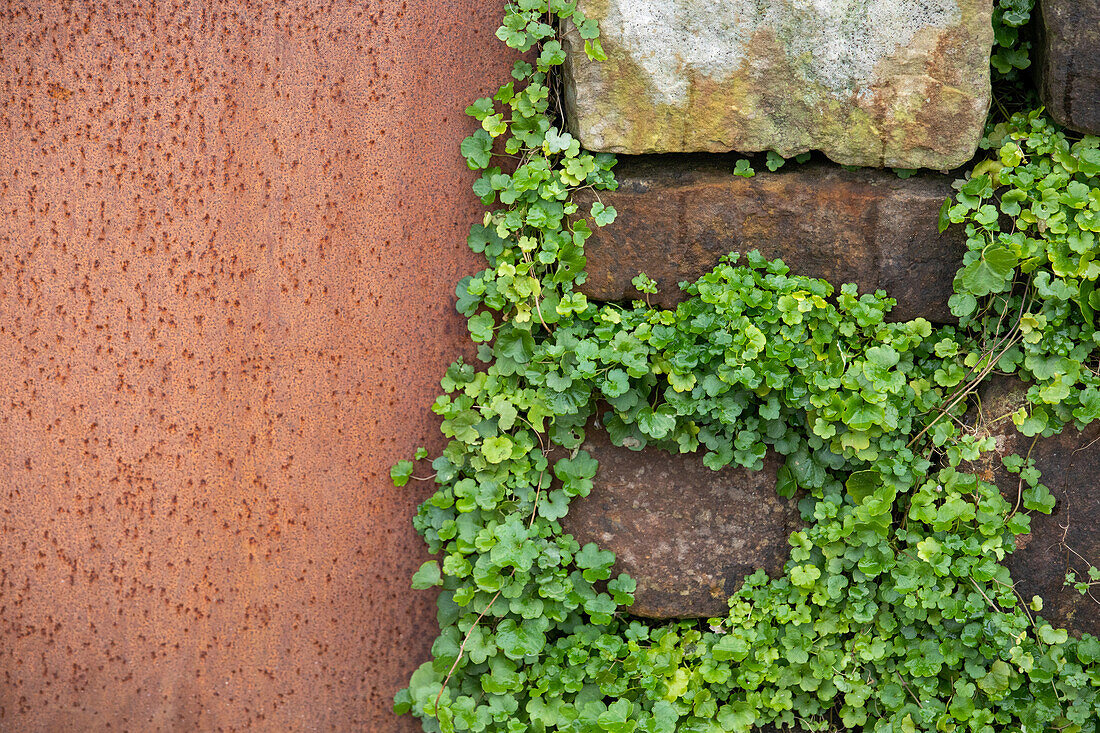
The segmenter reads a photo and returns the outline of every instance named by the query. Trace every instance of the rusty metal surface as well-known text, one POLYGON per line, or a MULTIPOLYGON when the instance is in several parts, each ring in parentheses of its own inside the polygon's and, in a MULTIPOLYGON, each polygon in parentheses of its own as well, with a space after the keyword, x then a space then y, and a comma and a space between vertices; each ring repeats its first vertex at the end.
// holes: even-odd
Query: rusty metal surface
POLYGON ((456 143, 470 128, 460 109, 506 76, 511 64, 492 37, 503 3, 376 1, 41 2, 0 2, 0 731, 309 730, 409 731, 416 727, 389 714, 392 694, 426 656, 436 625, 429 595, 410 591, 408 577, 426 554, 408 521, 426 486, 392 489, 387 468, 419 444, 439 444, 429 407, 443 369, 467 341, 451 305, 455 280, 478 266, 464 244, 465 227, 479 214, 456 143))

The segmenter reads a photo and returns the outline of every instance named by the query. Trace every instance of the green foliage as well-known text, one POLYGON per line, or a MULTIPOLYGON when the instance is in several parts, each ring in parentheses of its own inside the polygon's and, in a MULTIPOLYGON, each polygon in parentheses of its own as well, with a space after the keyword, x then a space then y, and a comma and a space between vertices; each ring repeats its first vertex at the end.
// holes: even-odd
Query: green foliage
POLYGON ((989 123, 1005 121, 1018 111, 1029 111, 1038 105, 1038 97, 1031 83, 1031 52, 1034 33, 1033 13, 1037 4, 1036 0, 993 0, 993 27, 994 43, 991 58, 992 106, 989 123))
POLYGON ((640 273, 631 280, 632 284, 637 291, 646 295, 646 296, 657 293, 657 283, 644 273, 640 273))
POLYGON ((1012 416, 1025 435, 1047 434, 1072 421, 1081 426, 1100 418, 1100 375, 1095 367, 1100 347, 1095 315, 1100 299, 1095 288, 1100 272, 1098 237, 1100 230, 1100 138, 1089 135, 1075 143, 1037 110, 996 126, 985 144, 992 157, 976 167, 969 180, 959 182, 954 204, 945 204, 944 219, 966 226, 968 253, 956 279, 951 308, 960 319, 960 327, 978 334, 987 359, 994 359, 997 370, 1014 372, 1031 383, 1031 407, 1012 416))
POLYGON ((1071 571, 1066 574, 1065 585, 1073 588, 1083 595, 1089 595, 1095 587, 1100 586, 1100 570, 1094 566, 1088 566, 1085 572, 1086 578, 1079 580, 1075 571, 1071 571))
POLYGON ((406 460, 402 460, 393 466, 390 471, 391 479, 395 485, 399 487, 406 485, 412 475, 413 467, 413 462, 406 460))
MULTIPOLYGON (((1029 527, 1029 511, 1050 512, 1054 501, 1031 462, 1012 456, 1004 462, 1025 484, 1019 509, 966 467, 993 446, 963 422, 969 393, 994 369, 1030 380, 1029 406, 1011 416, 1025 433, 1037 435, 1100 418, 1095 321, 1100 160, 1095 137, 1073 143, 1039 113, 1013 118, 986 139, 992 158, 976 167, 941 213, 941 224, 965 226, 969 250, 951 301, 959 326, 887 322, 893 300, 796 274, 756 253, 730 256, 692 285, 676 310, 589 302, 575 287, 584 280, 584 243, 594 227, 612 223, 616 212, 598 202, 585 212, 572 201, 575 189, 613 190, 612 156, 585 153, 550 111, 551 77, 566 58, 555 29, 564 19, 577 25, 589 56, 602 58, 597 27, 568 0, 515 0, 497 36, 536 62, 517 61, 511 82, 466 110, 481 125, 461 146, 470 167, 482 172, 473 190, 491 210, 468 238, 488 267, 457 284, 457 309, 467 318, 483 369, 459 360, 447 370, 434 406, 449 444, 432 462, 437 490, 420 508, 413 522, 439 560, 427 561, 413 577, 414 588, 439 587, 439 634, 427 661, 395 699, 395 711, 420 717, 426 731, 649 733, 747 731, 766 724, 817 730, 1097 733, 1100 704, 1100 640, 1072 638, 1041 619, 1042 599, 1020 600, 1003 561, 1029 527), (647 622, 625 615, 637 583, 626 575, 613 576, 613 554, 561 532, 571 499, 590 493, 598 465, 580 446, 597 404, 608 405, 601 418, 617 445, 702 453, 706 465, 760 467, 768 449, 784 456, 778 491, 798 500, 806 528, 790 535, 791 559, 778 579, 756 572, 730 600, 728 617, 699 621, 647 622)), ((997 63, 1022 68, 1009 33, 1031 3, 1000 0, 997 63)), ((403 460, 391 473, 399 486, 412 477, 413 463, 403 460)), ((633 284, 643 295, 655 292, 655 282, 640 273, 633 284)), ((767 155, 770 171, 784 164, 781 156, 767 155)), ((754 174, 744 159, 733 172, 754 174)))
POLYGON ((991 65, 994 79, 1013 81, 1019 78, 1019 72, 1029 68, 1031 43, 1020 30, 1029 23, 1037 0, 998 0, 994 4, 993 13, 994 49, 991 58, 991 65))

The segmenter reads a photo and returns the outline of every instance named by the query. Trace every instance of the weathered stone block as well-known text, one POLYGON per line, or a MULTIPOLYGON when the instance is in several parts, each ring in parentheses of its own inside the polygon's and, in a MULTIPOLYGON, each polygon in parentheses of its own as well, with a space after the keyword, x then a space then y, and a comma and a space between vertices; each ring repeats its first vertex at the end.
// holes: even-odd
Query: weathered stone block
POLYGON ((1008 501, 1015 503, 1021 490, 1020 478, 1003 469, 1000 458, 1012 454, 1034 458, 1042 476, 1042 483, 1049 487, 1057 502, 1052 514, 1031 513, 1031 534, 1020 537, 1018 550, 1007 559, 1018 592, 1026 599, 1039 594, 1045 601, 1042 617, 1077 634, 1086 633, 1100 635, 1100 592, 1084 595, 1064 585, 1065 574, 1072 569, 1079 578, 1086 577, 1089 564, 1100 567, 1100 423, 1093 423, 1083 432, 1068 428, 1058 435, 1035 440, 1019 433, 1009 419, 999 419, 1026 404, 1026 385, 1012 378, 997 378, 982 391, 982 413, 978 419, 978 428, 994 436, 997 442, 996 452, 985 455, 977 470, 980 476, 996 483, 1008 501))
POLYGON ((950 169, 970 160, 980 139, 990 101, 989 58, 992 45, 991 0, 722 0, 579 0, 578 8, 599 22, 607 61, 588 60, 577 28, 566 22, 565 100, 573 131, 587 149, 620 153, 754 151, 772 149, 787 157, 809 150, 821 150, 839 164, 950 169))
POLYGON ((676 283, 698 279, 730 251, 747 252, 756 249, 769 258, 782 258, 795 273, 824 278, 836 285, 854 281, 862 293, 882 289, 899 302, 890 318, 902 321, 920 316, 938 324, 953 320, 947 305, 955 273, 966 250, 964 233, 956 226, 941 235, 937 232, 938 211, 951 192, 950 178, 933 173, 902 180, 891 172, 846 170, 826 165, 810 165, 748 178, 732 175, 732 161, 704 156, 655 156, 621 160, 616 169, 620 190, 600 193, 600 200, 618 209, 615 224, 595 231, 586 246, 588 280, 579 289, 590 297, 601 301, 638 297, 630 280, 642 271, 657 281, 659 290, 650 302, 670 308, 685 297, 676 283))
POLYGON ((1100 0, 1044 0, 1037 10, 1039 35, 1035 68, 1042 100, 1051 116, 1063 125, 1082 132, 1100 134, 1100 0))
POLYGON ((600 464, 590 496, 574 500, 562 526, 582 543, 593 542, 616 553, 616 572, 627 572, 638 581, 632 614, 656 618, 725 616, 728 612, 727 598, 737 590, 746 576, 763 567, 771 575, 780 574, 789 555, 788 535, 802 526, 795 501, 779 497, 775 491, 778 460, 770 455, 760 472, 731 467, 715 472, 702 465, 702 454, 674 455, 650 448, 636 451, 614 446, 603 427, 590 422, 584 447, 600 464))

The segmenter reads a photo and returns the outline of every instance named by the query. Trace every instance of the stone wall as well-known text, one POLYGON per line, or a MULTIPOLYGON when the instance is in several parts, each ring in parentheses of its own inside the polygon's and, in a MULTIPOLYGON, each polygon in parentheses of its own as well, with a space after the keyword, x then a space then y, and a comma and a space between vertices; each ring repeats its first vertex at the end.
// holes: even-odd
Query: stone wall
MULTIPOLYGON (((615 225, 596 231, 587 245, 587 278, 581 290, 597 301, 640 299, 630 280, 643 271, 658 283, 651 304, 672 308, 685 297, 677 283, 697 279, 729 251, 756 251, 785 261, 796 273, 857 284, 862 292, 884 289, 899 301, 890 318, 952 322, 947 301, 965 250, 965 233, 953 226, 940 233, 937 215, 955 177, 938 172, 968 163, 976 153, 990 101, 989 53, 992 40, 989 0, 827 2, 663 0, 580 0, 579 7, 600 22, 607 62, 586 59, 577 30, 567 24, 566 110, 568 125, 588 149, 619 153, 618 190, 599 197, 619 212, 615 225), (728 152, 751 153, 767 149, 788 156, 815 149, 837 163, 926 169, 907 178, 875 168, 845 168, 823 161, 743 177, 728 152)), ((731 469, 711 473, 695 458, 613 447, 604 432, 594 429, 586 447, 601 460, 594 491, 571 509, 565 529, 617 552, 619 567, 638 579, 636 615, 659 617, 724 615, 724 600, 755 568, 779 573, 788 552, 787 537, 799 520, 793 502, 774 496, 776 462, 769 457, 761 474, 731 469)), ((1095 604, 1062 585, 1066 570, 1099 563, 1100 438, 1095 427, 1037 441, 1032 451, 1060 505, 1054 515, 1037 517, 1009 563, 1023 593, 1047 598, 1046 616, 1076 633, 1100 631, 1095 604)), ((1035 82, 1055 120, 1081 133, 1100 133, 1100 1, 1044 0, 1037 12, 1035 82)), ((976 427, 995 436, 999 455, 1029 449, 1004 419, 976 427)), ((975 467, 1013 502, 1020 487, 997 463, 975 467)), ((986 389, 984 404, 1003 407, 1021 395, 1018 387, 997 382, 986 389)))

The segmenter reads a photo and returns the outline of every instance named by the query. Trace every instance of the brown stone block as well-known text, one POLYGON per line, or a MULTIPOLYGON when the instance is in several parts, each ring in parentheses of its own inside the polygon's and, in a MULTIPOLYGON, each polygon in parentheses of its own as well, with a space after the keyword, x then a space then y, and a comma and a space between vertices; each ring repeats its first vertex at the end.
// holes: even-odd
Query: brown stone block
POLYGON ((836 285, 854 281, 862 293, 883 289, 899 302, 890 319, 907 320, 920 316, 937 323, 953 321, 947 304, 954 276, 966 251, 964 233, 956 226, 941 235, 937 230, 938 214, 944 200, 951 194, 951 177, 931 174, 902 179, 890 172, 863 170, 854 172, 831 166, 812 164, 747 178, 732 175, 733 160, 727 157, 679 156, 652 156, 621 160, 615 169, 620 185, 618 192, 600 192, 600 201, 617 209, 618 217, 612 225, 595 230, 586 247, 588 280, 579 289, 594 300, 617 300, 639 296, 630 280, 643 271, 658 283, 659 293, 651 298, 653 304, 671 308, 686 297, 676 284, 694 280, 713 268, 725 253, 758 250, 769 258, 782 258, 794 273, 823 278, 836 285))
POLYGON ((1039 36, 1035 56, 1037 61, 1035 68, 1038 84, 1043 102, 1051 116, 1061 124, 1081 132, 1100 134, 1100 0, 1044 0, 1036 11, 1039 36))
POLYGON ((1084 595, 1064 585, 1066 572, 1073 570, 1079 578, 1086 575, 1088 565, 1100 566, 1100 423, 1093 423, 1082 432, 1069 427, 1053 437, 1033 439, 1020 434, 1009 419, 999 419, 1026 404, 1026 385, 1012 378, 1000 378, 991 382, 982 392, 982 412, 978 425, 989 424, 988 432, 996 438, 996 451, 987 455, 977 470, 982 477, 995 482, 1009 502, 1015 504, 1022 489, 1018 475, 1010 474, 1003 468, 1000 458, 1012 454, 1033 458, 1042 474, 1041 482, 1048 486, 1058 503, 1050 515, 1031 512, 1031 533, 1019 538, 1019 549, 1006 560, 1018 592, 1026 599, 1039 594, 1044 600, 1042 617, 1077 634, 1086 633, 1100 635, 1100 594, 1084 595))
POLYGON ((636 451, 614 446, 602 426, 590 423, 584 448, 600 462, 591 495, 575 500, 563 522, 565 531, 574 535, 582 545, 590 541, 616 554, 615 572, 626 572, 638 581, 632 614, 656 618, 725 616, 728 611, 727 600, 747 575, 763 567, 770 575, 780 574, 789 555, 788 536, 802 525, 795 500, 779 497, 775 490, 779 459, 770 453, 761 472, 731 466, 716 472, 704 467, 701 454, 675 455, 651 448, 636 451))

